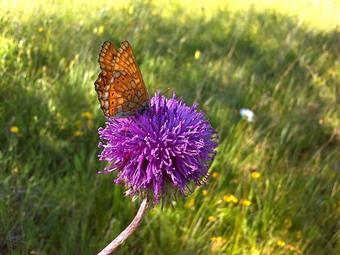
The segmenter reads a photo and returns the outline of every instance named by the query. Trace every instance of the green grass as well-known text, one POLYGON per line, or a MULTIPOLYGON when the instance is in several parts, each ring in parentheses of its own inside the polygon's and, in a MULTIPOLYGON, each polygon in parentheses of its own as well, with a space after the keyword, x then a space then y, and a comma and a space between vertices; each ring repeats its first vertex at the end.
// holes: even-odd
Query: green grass
POLYGON ((97 161, 98 127, 104 126, 104 117, 100 111, 93 84, 99 72, 97 57, 102 42, 108 39, 118 43, 127 38, 133 46, 149 92, 174 90, 189 104, 198 102, 220 135, 218 153, 210 169, 211 177, 207 185, 195 190, 190 197, 162 210, 157 206, 147 214, 139 230, 118 250, 117 254, 321 254, 339 254, 340 194, 339 190, 340 100, 340 32, 336 30, 325 31, 300 22, 295 18, 275 12, 256 10, 239 11, 221 8, 209 17, 188 12, 180 5, 172 5, 174 12, 165 13, 161 8, 143 3, 119 5, 92 3, 90 7, 71 0, 63 5, 57 2, 30 6, 30 2, 16 8, 3 9, 0 15, 0 167, 0 254, 95 254, 111 240, 131 221, 139 206, 123 195, 123 189, 112 184, 113 176, 95 174, 105 166, 97 161), (255 123, 248 123, 239 116, 239 108, 250 108, 256 113, 255 123), (235 204, 224 201, 224 196, 232 194, 240 200, 235 204), (92 112, 93 118, 87 119, 82 112, 92 112), (241 199, 252 201, 250 206, 242 205, 241 199), (260 178, 252 178, 253 171, 260 172, 260 178), (196 51, 202 52, 199 60, 194 57, 196 51))

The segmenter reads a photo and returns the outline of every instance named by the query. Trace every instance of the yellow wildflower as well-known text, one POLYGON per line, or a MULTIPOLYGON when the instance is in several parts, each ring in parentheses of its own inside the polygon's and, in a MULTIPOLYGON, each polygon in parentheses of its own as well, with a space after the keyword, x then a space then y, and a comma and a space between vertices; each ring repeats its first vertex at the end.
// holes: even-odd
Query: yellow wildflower
POLYGON ((194 56, 194 57, 197 61, 200 57, 201 55, 201 52, 198 50, 196 50, 194 56))
POLYGON ((98 35, 102 35, 104 31, 104 26, 99 26, 97 29, 97 27, 93 29, 93 33, 98 35))
POLYGON ((261 250, 259 250, 255 247, 251 247, 250 254, 251 255, 260 255, 261 254, 260 251, 261 250))
POLYGON ((189 198, 185 204, 185 208, 189 208, 189 209, 193 207, 194 207, 195 203, 195 198, 190 198, 190 200, 189 198))
POLYGON ((43 27, 39 27, 38 30, 39 33, 41 33, 45 30, 44 29, 43 27))
POLYGON ((233 195, 225 195, 223 198, 224 201, 228 203, 234 203, 234 204, 238 203, 239 199, 238 201, 238 198, 233 195))
POLYGON ((221 250, 223 245, 225 244, 226 240, 220 236, 216 236, 218 237, 211 237, 211 251, 213 252, 217 252, 221 250))
POLYGON ((202 192, 203 196, 207 196, 208 195, 208 191, 206 189, 202 190, 202 192))
POLYGON ((278 240, 276 243, 277 246, 282 247, 286 245, 285 241, 281 240, 278 240))
POLYGON ((243 206, 248 207, 253 203, 251 201, 246 199, 242 199, 240 202, 243 206))
POLYGON ((218 219, 214 216, 209 216, 208 219, 209 222, 214 222, 218 219))
POLYGON ((10 132, 16 134, 18 134, 20 131, 18 127, 17 126, 14 126, 10 127, 10 132))
POLYGON ((77 137, 83 136, 83 132, 78 130, 74 132, 73 135, 77 137))
POLYGON ((104 26, 100 26, 98 29, 98 35, 99 35, 103 34, 104 30, 104 26))
POLYGON ((219 177, 219 173, 217 172, 213 172, 212 175, 213 178, 217 179, 219 177))
POLYGON ((81 115, 83 117, 88 120, 92 120, 93 118, 93 114, 91 112, 87 111, 86 112, 82 112, 81 115))
POLYGON ((261 173, 256 171, 254 171, 251 173, 251 177, 254 179, 257 179, 261 177, 261 173))

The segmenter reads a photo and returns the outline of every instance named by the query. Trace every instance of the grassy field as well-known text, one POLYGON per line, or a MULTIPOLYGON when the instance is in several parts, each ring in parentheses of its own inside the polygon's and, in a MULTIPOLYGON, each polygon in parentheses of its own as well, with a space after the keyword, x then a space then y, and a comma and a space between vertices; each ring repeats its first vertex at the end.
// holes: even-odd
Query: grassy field
MULTIPOLYGON (((97 129, 106 122, 99 107, 93 84, 99 72, 97 58, 102 41, 111 40, 117 44, 127 38, 132 44, 150 94, 158 90, 170 95, 173 90, 189 104, 197 101, 220 135, 218 154, 211 166, 208 184, 195 190, 190 197, 173 203, 173 207, 152 209, 146 216, 139 230, 115 254, 178 254, 182 255, 233 254, 269 255, 274 254, 340 254, 340 41, 339 20, 327 20, 323 8, 339 14, 339 4, 320 6, 320 13, 307 22, 283 12, 261 9, 261 5, 248 9, 216 5, 203 8, 187 8, 182 4, 162 5, 143 2, 115 4, 111 1, 99 2, 80 1, 22 2, 13 1, 17 5, 1 2, 0 8, 0 220, 0 254, 31 254, 38 255, 95 254, 119 233, 130 222, 139 206, 123 195, 123 188, 112 184, 113 176, 95 174, 105 166, 96 159, 99 152, 97 129), (239 116, 240 108, 249 108, 255 112, 255 121, 251 124, 239 116)), ((292 15, 310 15, 309 8, 303 9, 303 1, 299 1, 299 8, 292 15)))

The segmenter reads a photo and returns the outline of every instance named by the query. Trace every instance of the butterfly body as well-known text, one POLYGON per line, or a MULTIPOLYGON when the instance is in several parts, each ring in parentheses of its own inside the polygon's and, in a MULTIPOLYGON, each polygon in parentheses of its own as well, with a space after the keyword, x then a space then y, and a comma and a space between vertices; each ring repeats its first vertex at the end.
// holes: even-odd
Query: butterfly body
POLYGON ((101 108, 105 116, 117 118, 133 115, 147 108, 149 104, 149 97, 140 71, 130 45, 127 41, 121 42, 121 47, 117 49, 109 42, 104 43, 100 52, 98 61, 102 70, 95 83, 95 88, 97 92, 101 108))

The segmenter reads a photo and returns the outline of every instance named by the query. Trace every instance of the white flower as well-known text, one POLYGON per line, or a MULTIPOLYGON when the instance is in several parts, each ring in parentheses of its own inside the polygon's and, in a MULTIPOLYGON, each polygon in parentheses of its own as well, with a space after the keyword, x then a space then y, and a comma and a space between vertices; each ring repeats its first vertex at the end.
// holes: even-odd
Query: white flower
POLYGON ((253 111, 252 111, 248 109, 241 109, 240 112, 241 117, 245 119, 249 122, 253 122, 254 118, 254 114, 253 111))

